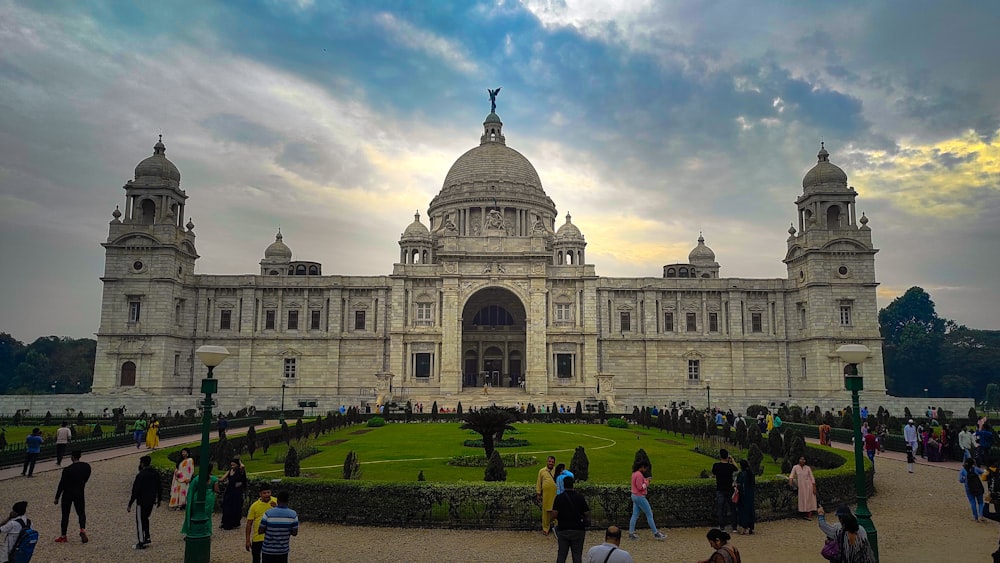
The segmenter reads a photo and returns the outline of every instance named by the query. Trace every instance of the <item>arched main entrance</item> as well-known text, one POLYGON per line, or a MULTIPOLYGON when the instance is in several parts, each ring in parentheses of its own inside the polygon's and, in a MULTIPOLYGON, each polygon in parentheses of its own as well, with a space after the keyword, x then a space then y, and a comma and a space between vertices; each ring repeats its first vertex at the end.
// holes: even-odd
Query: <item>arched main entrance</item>
POLYGON ((494 387, 520 387, 524 380, 524 362, 526 346, 526 314, 524 305, 514 293, 506 289, 493 287, 480 290, 467 301, 462 313, 462 377, 463 387, 481 387, 487 384, 494 387))

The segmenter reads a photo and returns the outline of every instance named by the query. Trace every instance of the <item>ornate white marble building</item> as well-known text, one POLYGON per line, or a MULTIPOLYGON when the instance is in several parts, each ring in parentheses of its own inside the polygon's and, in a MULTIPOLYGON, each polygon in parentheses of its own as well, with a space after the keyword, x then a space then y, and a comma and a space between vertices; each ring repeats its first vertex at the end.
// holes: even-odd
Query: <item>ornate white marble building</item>
POLYGON ((188 198, 161 141, 126 184, 125 208, 115 210, 107 238, 103 301, 93 389, 96 399, 159 410, 195 407, 204 370, 192 352, 202 344, 225 345, 233 355, 214 372, 220 380, 220 406, 226 410, 252 404, 261 409, 278 405, 284 386, 288 405, 314 400, 322 410, 376 399, 380 395, 451 406, 505 400, 546 404, 600 398, 617 408, 684 401, 703 406, 709 384, 714 403, 731 406, 784 401, 805 405, 845 405, 841 362, 833 352, 842 343, 865 343, 873 352, 862 368, 867 392, 875 402, 885 391, 876 300, 875 253, 866 216, 856 216, 856 192, 823 148, 796 198, 797 226, 788 229, 787 277, 770 279, 728 278, 701 236, 685 264, 663 265, 661 277, 603 278, 587 260, 585 238, 567 213, 563 221, 529 160, 507 145, 501 119, 491 110, 477 145, 457 159, 429 206, 425 222, 418 213, 399 238, 399 259, 388 276, 353 276, 346 272, 323 272, 320 262, 296 260, 279 231, 254 273, 227 276, 197 273, 194 225, 184 217, 188 198))

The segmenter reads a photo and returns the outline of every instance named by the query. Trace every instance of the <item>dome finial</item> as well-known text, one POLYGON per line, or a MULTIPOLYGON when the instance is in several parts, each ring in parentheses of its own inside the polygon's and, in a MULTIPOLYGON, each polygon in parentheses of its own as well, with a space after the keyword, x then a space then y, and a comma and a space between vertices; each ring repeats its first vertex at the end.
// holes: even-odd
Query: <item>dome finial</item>
POLYGON ((865 212, 863 212, 861 217, 859 221, 863 227, 867 225, 869 221, 869 220, 866 216, 865 212))
POLYGON ((697 240, 698 240, 699 245, 703 245, 705 240, 703 236, 703 232, 701 231, 699 231, 699 236, 697 240))
POLYGON ((162 141, 162 134, 159 134, 157 143, 154 146, 154 155, 165 155, 165 146, 162 141))
POLYGON ((794 236, 796 236, 795 235, 797 231, 793 224, 790 223, 790 226, 788 230, 789 235, 794 236))
POLYGON ((817 155, 818 162, 829 162, 829 154, 825 147, 825 142, 821 140, 821 148, 817 155))
POLYGON ((283 235, 282 235, 280 226, 279 224, 275 238, 276 241, 282 241, 283 239, 283 235))
POLYGON ((415 221, 419 221, 420 219, 419 209, 415 211, 414 219, 415 221))
POLYGON ((569 212, 567 210, 566 219, 566 223, 571 223, 571 216, 569 212))

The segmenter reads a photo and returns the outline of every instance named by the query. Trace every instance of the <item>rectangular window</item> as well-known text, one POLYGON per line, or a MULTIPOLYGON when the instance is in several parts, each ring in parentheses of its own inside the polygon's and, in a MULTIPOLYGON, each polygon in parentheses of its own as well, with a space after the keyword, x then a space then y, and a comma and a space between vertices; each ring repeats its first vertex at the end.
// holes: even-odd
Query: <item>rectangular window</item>
POLYGON ((700 380, 700 360, 688 360, 688 377, 690 381, 700 380))
POLYGON ((310 310, 310 330, 319 330, 321 325, 321 310, 310 310))
POLYGON ((556 321, 572 321, 571 308, 571 304, 555 304, 555 315, 556 321))
POLYGON ((686 313, 686 331, 691 332, 697 332, 697 320, 696 313, 686 313))
POLYGON ((178 300, 175 305, 175 324, 179 325, 183 324, 182 323, 184 304, 184 300, 178 300))
POLYGON ((366 312, 362 310, 355 312, 355 318, 354 329, 358 331, 362 331, 366 330, 366 312))
POLYGON ((431 376, 432 353, 416 353, 414 356, 414 375, 418 377, 426 378, 431 376))
POLYGON ((140 320, 141 302, 137 300, 129 301, 128 318, 128 323, 138 323, 140 320))
POLYGON ((762 313, 758 313, 754 312, 756 313, 751 313, 751 332, 755 333, 759 333, 763 332, 762 321, 762 313))
POLYGON ((180 367, 180 354, 175 354, 174 357, 174 365, 173 374, 177 377, 180 373, 179 369, 180 367))
POLYGON ((802 357, 800 358, 801 368, 801 376, 804 380, 807 376, 807 359, 806 357, 802 357))
POLYGON ((807 313, 805 303, 798 304, 799 322, 799 328, 804 330, 806 328, 807 320, 807 313))
POLYGON ((274 330, 276 323, 276 310, 270 309, 265 311, 265 330, 274 330))
POLYGON ((620 330, 622 333, 626 332, 631 331, 630 322, 630 312, 620 312, 620 330))
POLYGON ((674 332, 674 316, 673 312, 664 312, 664 332, 674 332))
POLYGON ((284 358, 284 365, 283 376, 286 378, 296 378, 297 362, 295 358, 284 358))
POLYGON ((288 312, 287 325, 287 330, 298 330, 298 317, 299 313, 296 309, 288 312))
POLYGON ((574 370, 573 361, 573 354, 565 353, 556 354, 556 370, 558 378, 572 378, 574 370))
POLYGON ((232 311, 229 309, 224 309, 220 311, 220 330, 231 330, 231 323, 232 311))
POLYGON ((416 320, 421 323, 428 323, 432 322, 432 307, 431 303, 418 303, 416 306, 416 320))
POLYGON ((712 312, 709 315, 709 332, 719 332, 718 321, 718 313, 712 312))
POLYGON ((852 305, 840 305, 840 326, 852 326, 852 305))

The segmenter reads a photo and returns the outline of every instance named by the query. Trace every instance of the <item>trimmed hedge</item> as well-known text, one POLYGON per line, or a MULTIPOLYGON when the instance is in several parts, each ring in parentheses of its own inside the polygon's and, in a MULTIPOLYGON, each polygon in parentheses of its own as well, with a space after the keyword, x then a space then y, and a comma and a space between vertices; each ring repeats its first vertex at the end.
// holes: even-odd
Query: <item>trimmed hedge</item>
MULTIPOLYGON (((533 483, 480 482, 434 483, 423 481, 388 482, 356 480, 301 478, 285 478, 272 486, 271 479, 251 479, 251 494, 265 482, 275 490, 288 490, 291 496, 291 505, 303 520, 376 527, 453 528, 527 530, 536 528, 541 515, 533 483)), ((658 522, 664 526, 710 526, 717 520, 714 511, 715 482, 710 479, 688 479, 653 483, 648 498, 658 522)), ((847 452, 807 447, 807 457, 826 460, 839 468, 815 471, 821 503, 830 506, 852 502, 855 497, 852 459, 847 452)), ((610 524, 629 521, 632 509, 628 484, 594 484, 579 482, 575 489, 586 497, 591 507, 592 528, 603 528, 610 524)), ((763 521, 796 516, 797 494, 789 488, 784 476, 766 480, 757 480, 757 519, 763 521)), ((159 467, 165 483, 169 485, 172 468, 159 467)), ((870 465, 866 474, 870 495, 874 489, 870 465)))

